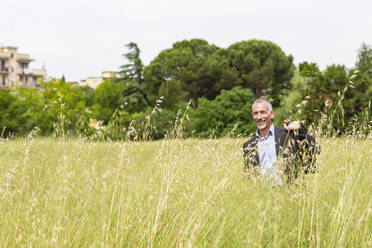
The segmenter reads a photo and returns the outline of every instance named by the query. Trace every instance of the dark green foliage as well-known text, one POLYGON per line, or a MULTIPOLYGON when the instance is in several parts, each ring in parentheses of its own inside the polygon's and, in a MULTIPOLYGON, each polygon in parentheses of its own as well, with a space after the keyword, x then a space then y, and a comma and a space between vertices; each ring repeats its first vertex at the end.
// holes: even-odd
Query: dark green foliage
POLYGON ((130 113, 126 111, 125 112, 125 108, 120 108, 115 111, 106 127, 102 132, 102 133, 99 137, 104 139, 115 140, 130 140, 134 141, 143 140, 151 140, 164 138, 168 134, 172 132, 173 126, 173 122, 176 118, 176 114, 172 111, 168 110, 160 110, 162 111, 148 109, 144 112, 130 113))
POLYGON ((343 134, 347 132, 369 133, 371 124, 372 76, 372 48, 364 43, 359 51, 355 68, 349 69, 341 65, 330 65, 323 71, 314 63, 305 62, 298 65, 298 71, 292 63, 293 59, 291 55, 287 56, 277 45, 268 41, 253 40, 238 42, 225 49, 217 47, 200 38, 175 42, 171 48, 163 51, 145 68, 140 58, 140 50, 135 42, 127 44, 128 53, 123 54, 127 64, 121 65, 120 77, 104 82, 94 90, 88 87, 73 87, 66 83, 64 77, 60 79, 44 79, 39 90, 21 87, 0 91, 0 126, 3 136, 35 134, 59 136, 71 135, 89 137, 93 139, 118 140, 143 140, 186 137, 214 137, 248 135, 257 130, 251 116, 252 103, 256 98, 264 96, 272 101, 275 111, 275 124, 281 127, 284 119, 293 119, 304 120, 306 126, 312 125, 326 129, 332 134, 343 134))
POLYGON ((144 86, 143 71, 144 66, 140 57, 140 50, 136 43, 131 42, 125 46, 129 49, 128 53, 123 54, 123 56, 129 63, 121 66, 120 77, 114 80, 113 82, 120 84, 122 87, 120 91, 122 98, 120 101, 125 103, 127 107, 126 111, 130 113, 140 112, 144 110, 151 105, 151 104, 148 98, 148 94, 144 86))
POLYGON ((304 94, 308 86, 308 82, 306 78, 302 76, 299 71, 296 71, 291 81, 291 85, 290 89, 282 90, 283 95, 281 98, 281 102, 280 107, 275 109, 275 113, 274 124, 282 128, 284 119, 299 120, 304 120, 305 116, 302 110, 302 104, 300 103, 304 103, 310 98, 304 94))
POLYGON ((94 95, 94 103, 92 107, 93 115, 97 120, 103 120, 106 125, 117 108, 122 104, 124 104, 124 100, 122 94, 123 89, 124 91, 124 84, 116 83, 109 81, 105 81, 96 88, 94 95))
POLYGON ((25 106, 22 106, 22 104, 14 95, 10 94, 9 90, 0 90, 0 123, 1 131, 2 135, 6 137, 12 134, 17 133, 25 129, 29 129, 27 123, 25 126, 25 116, 24 114, 25 110, 25 106))
POLYGON ((281 107, 278 112, 280 121, 286 118, 300 119, 306 121, 306 125, 322 126, 329 134, 342 134, 349 131, 358 126, 361 120, 368 123, 368 106, 371 96, 368 90, 372 85, 371 80, 366 72, 360 71, 358 72, 353 69, 349 70, 345 66, 339 65, 332 65, 327 67, 324 71, 320 71, 318 67, 315 63, 304 62, 299 65, 299 70, 292 81, 292 89, 285 92, 285 96, 282 98, 281 107))
POLYGON ((306 78, 310 79, 320 75, 321 73, 317 64, 315 63, 309 63, 305 61, 305 62, 299 64, 299 71, 300 75, 306 79, 306 78))
POLYGON ((357 71, 358 69, 357 77, 353 80, 356 92, 353 97, 353 104, 355 111, 360 112, 368 108, 370 103, 372 100, 372 47, 369 45, 363 43, 359 51, 356 66, 357 71))
POLYGON ((80 86, 79 89, 84 93, 86 100, 86 106, 91 107, 94 103, 94 94, 95 90, 92 88, 88 86, 80 86))
POLYGON ((196 109, 191 111, 190 116, 190 123, 187 127, 188 132, 200 137, 219 137, 231 134, 249 134, 255 131, 255 125, 252 119, 252 110, 251 110, 254 99, 253 94, 250 89, 244 89, 240 87, 235 87, 231 90, 222 90, 220 95, 217 96, 215 100, 210 100, 203 98, 199 99, 199 107, 196 109))
POLYGON ((293 58, 291 55, 287 56, 281 49, 280 47, 269 41, 255 40, 249 40, 235 43, 228 48, 226 52, 229 60, 232 66, 239 73, 239 83, 242 87, 251 89, 256 98, 267 96, 267 98, 272 99, 272 103, 274 107, 279 106, 281 93, 282 89, 287 89, 290 85, 290 80, 293 75, 293 58))
POLYGON ((193 39, 174 43, 172 48, 163 51, 144 69, 144 76, 147 89, 152 95, 157 96, 161 93, 166 94, 165 105, 170 106, 179 101, 184 101, 193 100, 194 106, 198 106, 198 99, 203 97, 209 99, 214 99, 222 89, 230 89, 237 84, 237 75, 229 65, 229 61, 223 54, 222 50, 214 45, 210 45, 207 41, 199 39, 193 39))
POLYGON ((356 66, 361 73, 366 73, 369 78, 372 78, 372 48, 371 46, 364 43, 363 43, 359 51, 357 59, 356 66))
POLYGON ((44 80, 41 84, 40 90, 30 88, 20 87, 10 90, 0 90, 0 103, 1 107, 0 128, 6 127, 4 134, 8 134, 23 135, 27 134, 33 130, 37 130, 41 135, 51 135, 58 129, 59 134, 68 135, 66 134, 76 135, 89 132, 89 115, 85 105, 85 94, 78 88, 72 87, 63 80, 48 79, 50 80, 44 80))
POLYGON ((128 81, 123 81, 119 83, 123 85, 123 87, 121 92, 122 98, 121 102, 124 102, 127 107, 127 111, 131 113, 140 112, 146 109, 150 104, 144 89, 143 88, 143 87, 138 81, 134 80, 126 80, 128 81))
POLYGON ((144 67, 141 59, 140 58, 140 50, 137 44, 133 42, 130 43, 125 46, 129 49, 129 52, 122 55, 129 63, 125 64, 120 67, 121 69, 120 73, 122 78, 124 79, 128 79, 137 81, 140 84, 144 83, 143 82, 143 77, 142 73, 143 71, 143 67, 144 67))
POLYGON ((41 117, 42 119, 37 122, 37 127, 40 128, 43 134, 50 134, 56 131, 56 129, 60 128, 61 135, 70 134, 80 134, 86 128, 88 128, 89 117, 85 103, 86 101, 86 96, 82 90, 78 87, 73 87, 61 80, 50 79, 52 80, 42 82, 40 92, 43 96, 44 102, 44 108, 41 117))

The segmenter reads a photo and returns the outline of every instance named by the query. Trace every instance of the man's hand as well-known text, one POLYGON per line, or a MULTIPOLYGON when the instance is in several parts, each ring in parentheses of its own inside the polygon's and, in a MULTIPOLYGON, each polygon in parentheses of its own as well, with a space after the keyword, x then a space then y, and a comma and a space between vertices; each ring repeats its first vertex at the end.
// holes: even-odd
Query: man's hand
POLYGON ((291 123, 291 121, 287 119, 288 120, 284 120, 284 128, 288 131, 292 130, 296 130, 300 128, 301 125, 299 121, 292 121, 291 123))

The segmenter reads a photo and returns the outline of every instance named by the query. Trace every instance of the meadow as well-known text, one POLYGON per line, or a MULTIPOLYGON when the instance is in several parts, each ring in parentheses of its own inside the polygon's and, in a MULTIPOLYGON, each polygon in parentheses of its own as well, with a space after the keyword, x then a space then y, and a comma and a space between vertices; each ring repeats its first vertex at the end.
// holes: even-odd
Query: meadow
POLYGON ((0 247, 372 247, 372 139, 336 138, 323 138, 319 140, 322 150, 317 160, 318 173, 307 175, 294 183, 276 187, 264 183, 257 178, 249 179, 243 173, 242 145, 245 140, 232 138, 201 140, 195 139, 140 142, 93 142, 76 139, 31 138, 24 139, 1 140, 0 148, 0 247))

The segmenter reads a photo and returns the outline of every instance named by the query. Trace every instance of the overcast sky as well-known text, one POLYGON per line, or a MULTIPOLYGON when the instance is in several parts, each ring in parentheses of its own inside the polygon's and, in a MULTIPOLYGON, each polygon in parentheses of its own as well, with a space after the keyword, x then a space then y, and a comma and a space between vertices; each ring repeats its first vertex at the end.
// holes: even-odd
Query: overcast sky
POLYGON ((294 55, 296 64, 303 61, 315 62, 323 69, 328 65, 335 63, 352 67, 355 63, 358 50, 362 43, 372 44, 372 1, 362 0, 316 0, 312 1, 302 0, 263 0, 259 1, 239 0, 220 1, 216 0, 132 0, 65 0, 61 1, 49 0, 1 0, 0 13, 0 46, 19 46, 19 52, 29 54, 35 59, 30 68, 40 68, 44 63, 49 76, 58 77, 65 75, 67 81, 79 81, 89 76, 99 76, 102 71, 114 71, 125 62, 120 55, 126 52, 125 45, 132 41, 140 46, 142 59, 146 66, 163 50, 171 47, 173 43, 184 39, 201 38, 220 47, 226 47, 238 41, 253 39, 269 40, 280 46, 285 53, 294 55))

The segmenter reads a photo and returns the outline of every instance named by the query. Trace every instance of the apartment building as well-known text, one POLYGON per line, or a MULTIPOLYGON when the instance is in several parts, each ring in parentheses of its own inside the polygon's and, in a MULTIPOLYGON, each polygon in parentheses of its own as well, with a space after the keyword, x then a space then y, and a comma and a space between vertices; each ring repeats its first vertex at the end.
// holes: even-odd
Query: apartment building
POLYGON ((102 71, 101 77, 88 77, 87 79, 81 80, 80 86, 88 86, 94 89, 96 89, 98 85, 100 85, 103 81, 111 79, 116 78, 118 73, 113 71, 104 71, 103 73, 102 71))
POLYGON ((0 88, 9 88, 13 86, 20 85, 31 87, 38 87, 41 78, 47 74, 46 70, 44 68, 40 69, 30 69, 29 64, 35 60, 30 58, 30 55, 17 52, 18 48, 16 47, 6 46, 8 47, 0 47, 0 88))

